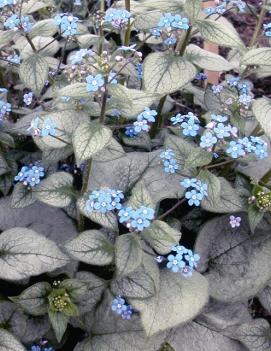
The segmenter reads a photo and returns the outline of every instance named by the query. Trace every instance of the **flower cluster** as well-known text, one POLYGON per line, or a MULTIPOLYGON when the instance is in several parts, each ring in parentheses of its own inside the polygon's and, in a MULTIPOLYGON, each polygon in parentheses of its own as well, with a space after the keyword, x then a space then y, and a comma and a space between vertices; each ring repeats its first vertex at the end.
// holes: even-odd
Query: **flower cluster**
POLYGON ((4 117, 4 116, 10 112, 11 112, 11 104, 8 103, 2 100, 0 100, 0 122, 4 117))
POLYGON ((125 299, 120 296, 118 296, 112 301, 111 308, 113 312, 114 310, 114 312, 122 317, 122 319, 126 320, 130 320, 132 315, 134 312, 132 306, 126 303, 125 299))
POLYGON ((249 136, 251 137, 246 137, 239 139, 236 141, 230 141, 226 150, 227 154, 228 154, 233 158, 235 159, 242 156, 245 156, 246 154, 253 153, 257 158, 262 159, 266 158, 268 156, 267 149, 267 143, 259 137, 249 136))
POLYGON ((15 4, 17 2, 14 0, 0 0, 0 8, 2 8, 6 6, 11 6, 15 4))
POLYGON ((99 212, 104 214, 104 213, 115 210, 115 209, 119 210, 123 207, 122 206, 121 202, 124 197, 124 196, 123 192, 119 190, 115 190, 108 188, 106 189, 94 190, 89 195, 88 199, 86 203, 86 209, 88 213, 95 211, 99 212))
POLYGON ((220 15, 224 14, 227 10, 233 7, 237 7, 240 12, 244 12, 246 8, 246 4, 244 1, 240 0, 220 0, 222 1, 217 0, 216 2, 217 6, 209 7, 203 10, 209 16, 214 14, 218 14, 220 15))
POLYGON ((45 347, 37 345, 33 345, 32 347, 31 345, 31 350, 29 351, 53 351, 55 350, 51 347, 45 347))
POLYGON ((164 171, 167 173, 176 173, 176 172, 179 168, 179 164, 178 166, 177 161, 175 158, 175 153, 170 149, 166 149, 166 150, 161 153, 160 152, 160 157, 163 161, 164 167, 164 171))
POLYGON ((35 186, 40 183, 40 178, 44 178, 45 172, 44 167, 37 165, 30 165, 28 166, 23 166, 20 171, 14 178, 14 180, 22 183, 26 186, 30 188, 35 186))
POLYGON ((24 94, 23 98, 24 102, 27 106, 31 105, 33 97, 33 93, 31 92, 24 94))
POLYGON ((188 18, 180 16, 181 15, 174 15, 170 13, 164 13, 166 14, 162 15, 157 25, 157 27, 151 29, 150 32, 154 37, 160 37, 162 38, 165 45, 170 46, 175 45, 177 41, 178 36, 181 34, 181 30, 188 30, 189 28, 189 22, 188 18))
POLYGON ((231 227, 233 228, 240 227, 241 221, 241 217, 236 217, 232 215, 230 216, 230 220, 229 222, 231 227))
POLYGON ((125 27, 128 23, 130 18, 131 18, 131 14, 129 11, 120 9, 109 8, 105 13, 104 21, 107 23, 111 24, 114 28, 120 29, 125 27))
POLYGON ((154 211, 151 207, 140 206, 140 207, 136 209, 132 209, 131 207, 125 207, 120 210, 118 214, 120 223, 125 223, 127 228, 131 230, 136 230, 141 231, 150 226, 150 221, 155 218, 154 217, 154 211))
POLYGON ((229 87, 233 87, 236 88, 239 95, 239 101, 238 99, 239 104, 243 107, 247 109, 249 108, 251 104, 253 99, 253 95, 251 91, 252 86, 250 82, 245 80, 241 80, 241 78, 237 76, 235 76, 229 75, 226 81, 229 87))
POLYGON ((133 126, 130 126, 126 127, 125 134, 129 137, 133 137, 138 135, 139 133, 144 132, 149 132, 150 128, 150 124, 149 123, 155 122, 155 117, 157 116, 157 112, 154 110, 149 109, 151 108, 146 107, 143 112, 142 112, 137 116, 136 120, 133 124, 133 126))
POLYGON ((105 82, 103 76, 100 74, 98 74, 94 76, 92 75, 90 75, 86 77, 87 85, 87 91, 90 92, 97 92, 103 85, 104 87, 105 82))
POLYGON ((77 34, 77 30, 78 24, 79 19, 73 15, 59 14, 53 18, 57 26, 61 27, 60 28, 61 35, 65 37, 72 36, 76 34, 77 34))
POLYGON ((178 114, 170 119, 173 125, 180 125, 181 129, 184 136, 190 136, 194 137, 198 134, 199 128, 199 121, 198 117, 191 112, 187 113, 189 114, 184 115, 178 114))
POLYGON ((43 137, 50 136, 55 136, 56 134, 56 124, 48 117, 43 120, 41 120, 38 116, 31 121, 31 124, 27 131, 31 131, 32 135, 35 136, 39 136, 43 137))
POLYGON ((270 37, 271 37, 271 22, 267 24, 265 24, 263 25, 264 31, 265 36, 270 37))
POLYGON ((185 180, 180 181, 180 185, 187 189, 188 189, 185 194, 185 198, 189 200, 188 201, 189 206, 200 206, 201 201, 205 197, 203 196, 208 197, 207 189, 208 187, 206 183, 202 183, 201 180, 194 178, 188 179, 190 178, 183 179, 185 180))
POLYGON ((179 272, 183 275, 181 276, 187 277, 192 276, 193 270, 197 267, 197 263, 200 259, 200 256, 198 254, 194 254, 191 250, 188 249, 183 246, 178 245, 172 247, 172 251, 176 252, 174 254, 170 254, 167 258, 168 261, 166 267, 175 273, 179 272))
POLYGON ((30 32, 34 23, 30 22, 30 18, 27 16, 21 16, 20 18, 15 14, 14 14, 8 18, 7 19, 4 23, 4 27, 8 29, 16 30, 21 29, 25 32, 30 32))
POLYGON ((16 64, 19 65, 21 61, 21 57, 19 55, 15 54, 14 55, 10 55, 7 57, 7 61, 12 64, 16 64))
POLYGON ((76 65, 82 63, 83 59, 89 56, 93 55, 93 51, 88 49, 82 49, 74 51, 73 51, 71 55, 71 63, 72 65, 76 65))

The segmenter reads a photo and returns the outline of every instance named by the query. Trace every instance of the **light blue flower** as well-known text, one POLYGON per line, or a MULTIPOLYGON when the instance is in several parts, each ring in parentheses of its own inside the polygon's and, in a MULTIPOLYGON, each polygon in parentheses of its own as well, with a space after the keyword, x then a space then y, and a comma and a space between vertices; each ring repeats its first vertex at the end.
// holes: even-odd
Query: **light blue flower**
POLYGON ((31 105, 33 97, 33 93, 31 92, 24 94, 23 98, 24 102, 27 106, 31 105))
POLYGON ((208 149, 213 147, 217 142, 217 138, 210 132, 206 132, 205 134, 201 136, 200 141, 200 147, 204 148, 208 148, 208 149))
POLYGON ((265 32, 265 36, 270 37, 271 37, 271 22, 267 24, 263 24, 264 32, 265 32))
POLYGON ((158 27, 163 28, 169 28, 171 27, 174 20, 175 20, 174 16, 170 13, 165 13, 160 19, 158 25, 158 27))
POLYGON ((11 16, 4 22, 4 27, 8 29, 12 29, 14 30, 18 29, 19 23, 20 25, 20 20, 16 14, 15 14, 11 16))
POLYGON ((248 81, 242 80, 244 81, 239 82, 238 87, 239 91, 243 93, 244 94, 249 94, 251 91, 251 83, 248 81))
POLYGON ((185 262, 183 260, 183 255, 179 254, 178 254, 175 256, 171 254, 172 255, 169 255, 167 259, 168 259, 167 268, 169 268, 172 272, 176 273, 182 268, 185 266, 185 262))
POLYGON ((237 87, 239 83, 240 79, 240 77, 231 75, 229 75, 229 77, 227 79, 227 84, 231 87, 237 87))
POLYGON ((130 226, 134 229, 141 231, 146 228, 150 226, 150 219, 151 221, 154 217, 154 210, 151 208, 143 206, 142 206, 137 209, 132 211, 131 218, 130 226))
POLYGON ((14 180, 17 181, 21 182, 26 186, 30 187, 34 187, 38 184, 40 183, 40 178, 44 177, 45 173, 44 168, 38 165, 29 165, 31 166, 26 166, 22 167, 18 174, 14 177, 14 180))
POLYGON ((102 213, 104 213, 115 210, 115 209, 119 210, 123 207, 122 206, 121 202, 124 197, 123 192, 119 190, 116 190, 108 188, 108 189, 95 190, 90 193, 87 201, 86 202, 86 211, 89 213, 96 211, 102 213))
POLYGON ((239 102, 246 108, 247 108, 251 105, 253 98, 251 95, 245 94, 243 94, 239 96, 239 102))
POLYGON ((222 85, 218 84, 219 85, 212 85, 212 88, 211 86, 212 91, 215 95, 219 95, 222 91, 224 89, 222 85))
POLYGON ((201 193, 202 195, 207 197, 208 195, 208 191, 207 193, 208 187, 209 186, 205 183, 202 183, 201 180, 197 180, 197 181, 194 186, 194 190, 195 189, 201 193))
POLYGON ((13 55, 9 55, 7 58, 7 60, 11 63, 16 64, 20 64, 21 60, 21 57, 19 55, 15 54, 13 55))
POLYGON ((113 84, 118 84, 117 75, 115 72, 110 72, 108 78, 108 83, 113 84))
POLYGON ((215 133, 217 138, 222 139, 231 135, 231 129, 232 129, 230 125, 225 126, 223 123, 218 123, 216 127, 215 126, 214 131, 215 133))
POLYGON ((74 5, 77 6, 81 6, 82 5, 81 0, 74 0, 74 5))
POLYGON ((125 128, 125 135, 131 138, 134 137, 136 137, 138 134, 138 132, 136 132, 134 126, 129 126, 125 128))
POLYGON ((56 134, 56 129, 55 131, 56 125, 49 117, 45 119, 41 128, 41 136, 43 137, 51 135, 51 136, 55 136, 56 134))
POLYGON ((193 137, 197 135, 198 134, 199 126, 196 122, 195 124, 195 119, 193 118, 189 118, 187 122, 183 122, 181 123, 182 131, 185 136, 193 136, 193 137))
POLYGON ((133 123, 134 129, 136 133, 144 132, 148 132, 150 129, 150 125, 149 127, 148 122, 147 120, 138 118, 138 120, 133 123))
POLYGON ((149 30, 152 35, 157 38, 160 37, 161 33, 160 29, 156 28, 153 28, 149 30))
POLYGON ((268 157, 267 146, 267 144, 264 145, 256 144, 256 147, 254 151, 255 155, 260 159, 264 159, 264 158, 268 157))
POLYGON ((172 36, 164 40, 164 44, 168 46, 175 45, 177 41, 176 37, 172 36))
POLYGON ((188 30, 189 28, 189 22, 188 18, 184 17, 182 17, 179 15, 175 15, 173 20, 171 24, 172 27, 178 29, 188 30))
POLYGON ((181 182, 180 180, 180 185, 184 187, 184 188, 195 187, 196 184, 198 180, 195 178, 190 178, 192 179, 187 178, 183 179, 181 182))
POLYGON ((202 193, 197 191, 193 189, 194 190, 188 191, 185 194, 185 198, 189 200, 188 203, 191 206, 195 205, 196 206, 200 206, 201 200, 203 199, 203 195, 202 193))
POLYGON ((58 25, 60 28, 61 35, 65 37, 70 36, 77 34, 77 28, 79 19, 77 17, 70 15, 60 14, 54 17, 54 18, 56 25, 58 25))
POLYGON ((176 160, 175 159, 172 159, 164 161, 164 171, 167 173, 171 173, 171 174, 175 173, 177 172, 175 171, 179 169, 179 165, 178 165, 176 160))
POLYGON ((179 245, 174 246, 172 247, 172 251, 178 252, 176 253, 182 255, 188 253, 188 249, 183 246, 179 245))
POLYGON ((128 222, 131 218, 133 213, 133 209, 130 207, 125 207, 123 208, 118 212, 119 220, 120 223, 128 222))
POLYGON ((24 32, 30 32, 33 26, 33 24, 34 23, 30 22, 30 18, 27 16, 22 16, 20 20, 20 26, 23 28, 24 32))
POLYGON ((111 24, 113 27, 117 28, 121 28, 127 25, 130 18, 131 18, 131 14, 129 11, 120 9, 109 8, 105 13, 104 21, 111 24))
POLYGON ((124 311, 123 311, 121 315, 122 319, 126 320, 130 320, 132 315, 133 315, 134 311, 131 305, 127 305, 127 309, 124 311))
POLYGON ((181 269, 181 275, 186 278, 189 277, 191 277, 193 273, 193 268, 191 268, 191 267, 187 265, 181 269))
POLYGON ((2 117, 9 113, 10 111, 11 113, 11 104, 2 100, 0 100, 0 117, 2 117))
POLYGON ((160 158, 163 160, 169 160, 173 158, 174 158, 175 154, 172 149, 166 149, 166 150, 160 153, 160 158))
POLYGON ((142 63, 137 63, 135 66, 135 67, 137 74, 137 78, 141 80, 143 77, 143 67, 142 63))
POLYGON ((117 51, 132 52, 136 52, 136 49, 135 49, 137 45, 138 44, 133 44, 129 46, 120 46, 117 50, 117 51))
POLYGON ((150 108, 146 107, 143 112, 140 113, 137 117, 138 120, 140 120, 144 119, 148 121, 149 122, 155 122, 155 118, 157 115, 157 114, 156 110, 151 110, 150 108))
POLYGON ((211 119, 214 121, 220 122, 222 123, 227 121, 228 119, 228 117, 226 116, 211 114, 211 119))
POLYGON ((77 51, 76 51, 71 54, 71 64, 73 65, 80 64, 82 61, 86 56, 90 56, 92 53, 92 51, 88 49, 81 49, 77 51))
POLYGON ((237 6, 240 12, 244 12, 246 8, 246 3, 244 1, 240 0, 236 0, 231 3, 236 6, 236 8, 237 6))
POLYGON ((226 150, 227 153, 230 154, 231 157, 235 159, 239 157, 239 156, 243 156, 245 155, 244 146, 241 144, 234 141, 230 141, 229 145, 228 143, 228 148, 226 150))
POLYGON ((34 345, 32 346, 31 347, 31 351, 42 351, 40 346, 34 345))
POLYGON ((127 310, 127 306, 125 301, 126 300, 121 297, 116 297, 112 302, 111 307, 112 311, 113 311, 119 315, 120 315, 127 310))
POLYGON ((105 82, 104 83, 104 79, 101 74, 97 74, 96 76, 90 75, 86 77, 87 85, 87 91, 90 92, 96 92, 100 89, 99 88, 103 86, 105 82))
POLYGON ((188 250, 188 252, 184 257, 186 261, 188 261, 189 266, 192 268, 197 267, 197 263, 200 259, 200 256, 198 254, 194 254, 191 250, 188 250))
POLYGON ((238 143, 244 145, 245 149, 246 152, 250 153, 254 151, 255 150, 255 146, 252 141, 250 141, 248 137, 245 137, 241 139, 238 139, 238 143))
POLYGON ((177 115, 170 118, 170 120, 172 123, 172 125, 176 125, 182 123, 184 120, 184 116, 182 116, 179 112, 177 115))
POLYGON ((6 6, 10 5, 8 6, 15 5, 15 1, 13 0, 0 0, 0 8, 4 8, 2 7, 6 6))

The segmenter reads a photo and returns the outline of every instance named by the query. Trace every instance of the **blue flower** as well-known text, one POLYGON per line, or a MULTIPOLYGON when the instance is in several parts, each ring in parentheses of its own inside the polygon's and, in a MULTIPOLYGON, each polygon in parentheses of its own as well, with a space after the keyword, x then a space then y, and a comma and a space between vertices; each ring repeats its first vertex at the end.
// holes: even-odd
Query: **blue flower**
POLYGON ((179 112, 177 115, 170 118, 170 119, 172 123, 172 125, 176 125, 183 122, 184 120, 184 116, 182 116, 179 112))
POLYGON ((111 307, 112 311, 113 311, 119 315, 120 315, 127 310, 127 306, 125 301, 126 300, 121 297, 116 297, 112 302, 111 307))
POLYGON ((131 14, 129 11, 125 10, 110 8, 106 11, 105 15, 104 20, 112 25, 112 26, 116 28, 120 28, 126 26, 131 16, 131 14))
POLYGON ((175 15, 173 20, 171 24, 172 27, 178 29, 188 30, 189 28, 189 22, 188 18, 184 17, 183 18, 179 15, 175 15))
POLYGON ((163 160, 168 160, 172 159, 175 155, 175 154, 172 149, 166 149, 166 150, 160 153, 160 158, 163 160))
POLYGON ((239 83, 240 79, 240 77, 236 76, 229 75, 229 77, 227 79, 227 84, 231 87, 237 87, 239 83))
POLYGON ((183 260, 183 256, 180 254, 175 255, 177 256, 171 255, 169 255, 168 258, 167 268, 169 268, 172 272, 176 273, 182 268, 185 266, 185 262, 183 260))
POLYGON ((117 75, 115 72, 110 72, 108 78, 108 82, 111 84, 117 84, 118 82, 117 77, 116 79, 117 75))
POLYGON ((77 6, 81 6, 82 5, 81 0, 74 0, 74 5, 77 6))
POLYGON ((16 64, 20 64, 21 60, 21 57, 19 55, 15 54, 16 55, 9 55, 7 58, 7 60, 11 63, 16 64))
POLYGON ((138 79, 142 79, 143 77, 143 65, 141 63, 137 63, 135 66, 135 67, 137 74, 138 79))
POLYGON ((162 263, 164 261, 164 257, 160 255, 159 255, 154 258, 157 263, 162 263))
POLYGON ((203 195, 202 193, 197 191, 193 189, 194 190, 188 191, 185 194, 185 198, 189 200, 188 203, 191 206, 195 205, 196 206, 200 206, 201 200, 203 199, 203 195))
POLYGON ((168 46, 175 45, 177 41, 177 39, 173 36, 170 37, 164 40, 164 44, 168 46))
POLYGON ((39 346, 33 345, 35 346, 31 346, 31 351, 41 351, 41 347, 39 346))
POLYGON ((95 190, 90 193, 88 199, 86 203, 86 211, 89 213, 96 211, 101 213, 105 213, 116 209, 119 210, 123 207, 122 206, 121 202, 124 197, 123 192, 119 190, 116 190, 108 188, 108 189, 99 190, 95 190))
POLYGON ((15 5, 15 1, 13 0, 0 0, 0 8, 4 8, 2 7, 10 5, 15 5))
POLYGON ((5 28, 10 29, 14 29, 14 30, 18 29, 19 23, 20 25, 20 20, 16 14, 15 14, 11 16, 4 22, 4 24, 5 28))
POLYGON ((85 57, 91 55, 92 51, 88 49, 81 49, 77 51, 72 53, 71 56, 71 64, 73 65, 80 64, 85 57))
POLYGON ((200 72, 196 74, 195 79, 200 81, 204 81, 204 80, 208 79, 208 77, 206 73, 205 73, 200 72))
POLYGON ((217 138, 210 132, 206 132, 205 134, 201 136, 200 141, 200 147, 205 148, 211 148, 216 144, 217 140, 217 138))
POLYGON ((262 145, 258 144, 256 144, 256 147, 254 151, 255 155, 260 159, 264 159, 264 158, 268 157, 267 148, 267 144, 262 145))
POLYGON ((265 32, 265 36, 270 37, 271 37, 271 22, 267 24, 265 24, 263 25, 264 31, 265 32))
POLYGON ((241 144, 234 141, 231 141, 229 144, 227 149, 226 150, 227 153, 230 154, 231 157, 235 159, 239 157, 239 156, 243 156, 245 155, 244 146, 241 144))
POLYGON ((120 223, 128 222, 131 218, 133 213, 133 209, 130 207, 127 207, 123 208, 118 212, 119 220, 120 223))
POLYGON ((223 90, 223 86, 219 84, 220 85, 213 85, 211 88, 213 92, 215 95, 219 95, 222 91, 223 90))
POLYGON ((182 131, 185 136, 196 136, 198 132, 199 128, 199 125, 195 123, 195 119, 193 118, 188 118, 190 119, 186 122, 182 122, 181 126, 183 129, 183 131, 182 131))
POLYGON ((201 193, 202 195, 207 197, 208 195, 208 191, 207 193, 208 187, 209 186, 205 183, 202 183, 201 180, 197 180, 197 181, 193 187, 201 193))
POLYGON ((32 132, 34 136, 36 136, 40 135, 41 130, 40 130, 39 126, 41 121, 40 121, 39 117, 37 117, 33 119, 32 120, 29 128, 27 128, 27 131, 31 131, 31 134, 32 132))
POLYGON ((179 167, 176 160, 174 159, 169 159, 171 160, 166 160, 164 163, 164 171, 167 173, 176 173, 176 170, 180 169, 179 168, 179 167))
POLYGON ((132 211, 131 214, 131 219, 130 226, 134 229, 141 231, 145 228, 149 227, 150 225, 150 219, 151 221, 154 217, 154 210, 151 208, 143 206, 142 206, 137 209, 132 211))
POLYGON ((125 134, 129 137, 134 137, 138 135, 138 132, 136 132, 134 126, 129 126, 131 127, 126 127, 125 132, 125 134))
POLYGON ((90 75, 86 77, 87 85, 87 91, 90 92, 94 92, 99 91, 97 90, 105 84, 104 80, 101 74, 97 74, 96 76, 90 75))
POLYGON ((187 266, 184 266, 181 270, 181 275, 184 277, 191 277, 193 273, 193 268, 190 268, 192 267, 185 265, 187 266))
POLYGON ((211 114, 211 119, 218 122, 222 122, 222 123, 227 121, 228 119, 228 117, 226 116, 211 114))
POLYGON ((236 0, 231 3, 235 6, 238 7, 238 8, 240 12, 244 12, 246 8, 246 3, 244 1, 240 0, 236 0))
POLYGON ((137 45, 138 44, 133 44, 129 46, 120 46, 117 50, 117 51, 132 52, 136 52, 136 49, 135 49, 137 45))
POLYGON ((127 309, 124 311, 123 311, 121 315, 122 319, 126 320, 130 320, 132 315, 134 312, 134 311, 131 305, 127 305, 127 309))
POLYGON ((27 16, 22 16, 20 20, 20 24, 24 31, 25 32, 30 32, 32 28, 33 24, 33 23, 30 22, 30 18, 27 16))
POLYGON ((51 135, 51 136, 55 136, 56 134, 56 129, 55 131, 56 125, 50 118, 46 118, 43 123, 41 130, 41 136, 43 137, 51 135))
POLYGON ((169 28, 171 27, 173 22, 175 19, 175 17, 170 13, 165 13, 160 19, 159 24, 158 22, 158 27, 163 28, 169 28))
POLYGON ((230 134, 231 130, 231 126, 230 125, 226 126, 222 123, 218 123, 216 127, 215 126, 214 131, 215 133, 217 138, 222 139, 226 137, 228 137, 232 134, 230 134))
POLYGON ((24 94, 23 98, 24 102, 27 106, 31 105, 33 97, 33 93, 31 92, 24 94))
POLYGON ((79 20, 78 18, 71 15, 68 16, 64 14, 60 14, 54 17, 54 18, 56 25, 58 25, 60 28, 61 35, 65 36, 63 37, 72 36, 76 34, 77 34, 77 23, 79 20))
POLYGON ((152 35, 157 38, 160 37, 161 33, 160 29, 156 28, 153 28, 149 30, 152 35))
POLYGON ((147 120, 138 118, 138 120, 133 123, 134 129, 136 133, 139 133, 143 131, 144 132, 148 132, 150 128, 150 126, 148 124, 147 120))
POLYGON ((243 94, 239 96, 239 102, 243 105, 244 105, 245 108, 247 108, 251 105, 253 97, 250 95, 247 94, 243 94))
POLYGON ((240 91, 244 94, 249 94, 251 91, 251 83, 248 81, 241 81, 240 83, 239 81, 238 87, 239 91, 240 91))
POLYGON ((172 247, 172 251, 176 251, 178 255, 179 254, 182 255, 188 253, 188 249, 183 246, 179 245, 174 246, 172 247))
POLYGON ((188 252, 184 257, 186 261, 188 261, 189 266, 192 268, 197 267, 197 263, 200 259, 200 256, 198 254, 194 254, 191 250, 188 250, 188 252))
POLYGON ((184 187, 184 188, 195 187, 196 184, 198 180, 195 178, 190 178, 192 179, 187 178, 183 179, 181 182, 180 180, 180 185, 184 187))
POLYGON ((252 141, 250 141, 248 137, 245 137, 241 139, 238 139, 238 143, 244 145, 245 149, 246 152, 250 153, 254 151, 255 150, 255 146, 252 141))
POLYGON ((4 117, 4 115, 10 112, 11 112, 11 104, 8 103, 2 100, 0 100, 0 118, 3 117, 4 117))
POLYGON ((37 165, 33 165, 35 166, 29 165, 31 166, 23 166, 19 172, 14 178, 15 182, 16 181, 22 182, 25 186, 35 187, 34 186, 40 183, 40 178, 44 177, 45 174, 44 167, 37 165))
POLYGON ((142 112, 137 116, 137 120, 140 120, 144 119, 148 121, 149 122, 155 122, 155 117, 157 116, 157 112, 154 110, 149 109, 151 108, 146 107, 143 112, 142 112))

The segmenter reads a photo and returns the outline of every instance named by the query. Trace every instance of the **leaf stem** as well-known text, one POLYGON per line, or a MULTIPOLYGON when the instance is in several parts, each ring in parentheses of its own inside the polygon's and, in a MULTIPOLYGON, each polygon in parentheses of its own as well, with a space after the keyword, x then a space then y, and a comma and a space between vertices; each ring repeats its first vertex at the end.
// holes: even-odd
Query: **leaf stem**
MULTIPOLYGON (((88 185, 91 171, 92 161, 91 159, 87 161, 83 176, 83 182, 81 190, 80 195, 83 196, 87 190, 88 185)), ((84 230, 84 223, 85 225, 84 215, 79 212, 78 223, 78 228, 79 232, 85 231, 84 230)))
POLYGON ((26 38, 31 47, 34 52, 37 52, 37 50, 33 42, 27 33, 26 35, 25 33, 25 38, 26 38))
POLYGON ((176 52, 178 52, 180 56, 184 56, 183 55, 188 44, 190 39, 190 36, 192 32, 192 25, 187 31, 183 41, 182 44, 178 42, 176 49, 176 52))
POLYGON ((164 119, 162 113, 163 107, 167 97, 167 95, 165 95, 165 96, 161 98, 158 105, 157 112, 158 116, 155 122, 154 122, 150 131, 150 134, 151 138, 155 137, 156 134, 160 128, 162 128, 164 121, 164 119))
POLYGON ((268 183, 271 177, 271 168, 269 171, 265 173, 265 174, 260 180, 261 183, 268 183))
POLYGON ((235 160, 233 159, 229 159, 231 160, 227 160, 219 163, 208 165, 202 168, 206 169, 210 169, 222 166, 228 164, 235 162, 235 160))
POLYGON ((104 84, 105 90, 103 94, 102 101, 101 112, 100 116, 99 121, 101 124, 105 124, 104 123, 106 112, 106 106, 108 95, 108 90, 107 86, 108 82, 108 77, 105 77, 105 86, 104 84))
POLYGON ((255 45, 262 27, 262 24, 267 11, 264 5, 266 4, 266 0, 265 2, 262 6, 261 11, 259 15, 257 23, 249 46, 250 46, 250 48, 254 47, 254 45, 255 45))
POLYGON ((164 218, 174 211, 177 208, 186 201, 186 198, 182 198, 182 199, 178 201, 175 205, 165 212, 165 213, 158 217, 158 220, 160 220, 164 218))

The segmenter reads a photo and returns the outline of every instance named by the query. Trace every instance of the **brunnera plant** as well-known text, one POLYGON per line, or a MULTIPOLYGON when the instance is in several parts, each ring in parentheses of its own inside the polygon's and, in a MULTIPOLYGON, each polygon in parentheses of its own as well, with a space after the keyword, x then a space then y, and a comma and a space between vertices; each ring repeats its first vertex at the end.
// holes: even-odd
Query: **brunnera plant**
POLYGON ((189 351, 222 351, 271 350, 270 326, 266 318, 255 318, 253 301, 256 297, 267 315, 271 312, 271 252, 270 219, 271 199, 270 124, 271 100, 255 91, 251 76, 266 77, 271 75, 270 24, 267 19, 271 3, 265 0, 257 7, 240 0, 215 1, 213 6, 205 8, 203 0, 152 0, 98 1, 0 0, 1 21, 0 42, 0 192, 0 351, 51 351, 55 349, 82 351, 189 351), (245 12, 255 19, 255 29, 249 45, 245 44, 228 19, 229 12, 245 12), (201 45, 204 40, 228 49, 220 55, 204 50, 201 45), (220 84, 208 84, 208 71, 221 72, 220 84), (70 345, 69 330, 82 330, 81 336, 70 345))

